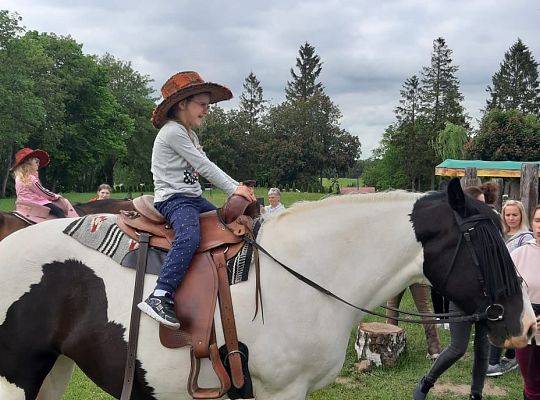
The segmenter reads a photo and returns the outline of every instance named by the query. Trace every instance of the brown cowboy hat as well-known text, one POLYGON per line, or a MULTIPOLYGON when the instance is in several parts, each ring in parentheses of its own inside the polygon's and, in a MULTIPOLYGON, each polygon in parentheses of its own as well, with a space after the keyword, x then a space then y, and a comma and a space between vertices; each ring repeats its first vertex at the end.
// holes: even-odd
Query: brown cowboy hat
POLYGON ((50 160, 49 154, 42 150, 38 149, 34 150, 30 148, 24 148, 20 150, 15 154, 15 161, 9 171, 13 171, 16 167, 20 165, 27 160, 31 158, 39 158, 39 168, 45 167, 49 164, 50 160))
POLYGON ((191 96, 202 93, 210 93, 210 103, 216 103, 224 100, 228 100, 233 97, 232 93, 227 87, 211 82, 205 82, 197 72, 191 71, 184 71, 174 75, 166 81, 161 90, 163 99, 153 111, 152 120, 153 125, 159 130, 167 120, 167 114, 171 107, 180 101, 191 96))

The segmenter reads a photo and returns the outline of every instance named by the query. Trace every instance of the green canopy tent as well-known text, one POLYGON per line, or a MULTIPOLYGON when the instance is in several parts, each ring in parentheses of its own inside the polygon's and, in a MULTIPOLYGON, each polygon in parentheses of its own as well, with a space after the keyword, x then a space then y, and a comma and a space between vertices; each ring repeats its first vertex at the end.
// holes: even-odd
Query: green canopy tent
POLYGON ((538 201, 539 193, 540 161, 525 162, 511 161, 456 160, 452 159, 448 159, 435 167, 435 175, 446 177, 462 177, 462 185, 467 186, 480 184, 480 177, 493 179, 499 187, 499 197, 496 202, 497 209, 500 209, 503 194, 507 195, 510 199, 520 199, 530 217, 538 201))
MULTIPOLYGON (((513 161, 493 161, 471 160, 461 160, 447 159, 435 167, 435 175, 450 177, 456 177, 465 176, 465 168, 477 168, 477 177, 506 178, 520 178, 523 162, 513 161)), ((529 162, 530 163, 540 165, 540 161, 529 162)))

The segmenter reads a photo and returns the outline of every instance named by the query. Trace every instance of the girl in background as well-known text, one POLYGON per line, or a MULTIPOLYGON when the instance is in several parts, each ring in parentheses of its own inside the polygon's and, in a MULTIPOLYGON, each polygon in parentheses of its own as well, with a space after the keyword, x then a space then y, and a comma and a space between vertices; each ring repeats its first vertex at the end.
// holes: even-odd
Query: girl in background
POLYGON ((15 178, 15 185, 17 198, 17 202, 24 202, 44 206, 50 209, 50 213, 60 218, 66 217, 65 213, 58 205, 53 203, 61 198, 61 196, 47 189, 41 184, 38 173, 38 170, 48 165, 50 161, 48 153, 42 150, 34 150, 30 148, 23 148, 16 153, 15 158, 15 162, 11 168, 15 178))

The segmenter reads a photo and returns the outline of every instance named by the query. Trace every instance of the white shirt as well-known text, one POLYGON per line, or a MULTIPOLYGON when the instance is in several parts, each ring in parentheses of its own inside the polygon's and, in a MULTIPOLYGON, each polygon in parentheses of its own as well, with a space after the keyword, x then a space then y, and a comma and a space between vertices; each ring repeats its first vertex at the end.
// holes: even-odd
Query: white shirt
POLYGON ((278 203, 275 208, 270 205, 264 207, 265 212, 264 213, 263 215, 278 214, 283 211, 285 210, 285 208, 282 203, 278 203))
POLYGON ((238 183, 207 158, 194 132, 189 132, 180 124, 174 121, 168 121, 160 130, 155 139, 153 148, 151 169, 154 181, 154 202, 160 202, 177 193, 191 197, 196 197, 202 195, 202 189, 197 178, 199 174, 206 178, 210 182, 230 195, 237 189, 238 183))

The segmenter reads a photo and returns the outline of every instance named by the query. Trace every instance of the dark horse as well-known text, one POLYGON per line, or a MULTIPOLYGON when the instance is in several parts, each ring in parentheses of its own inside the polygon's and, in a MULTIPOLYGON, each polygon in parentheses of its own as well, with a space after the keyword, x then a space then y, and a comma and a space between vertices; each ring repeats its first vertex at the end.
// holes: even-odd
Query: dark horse
MULTIPOLYGON (((132 211, 133 209, 132 201, 128 199, 107 199, 85 203, 78 203, 73 206, 76 212, 81 216, 92 214, 107 213, 115 214, 120 212, 120 210, 132 211)), ((16 231, 31 225, 31 224, 12 214, 14 213, 0 211, 0 241, 10 234, 16 231)))
MULTIPOLYGON (((448 193, 420 194, 400 192, 339 196, 315 202, 300 203, 263 223, 256 241, 280 261, 311 280, 359 307, 373 309, 412 283, 427 276, 438 291, 442 292, 469 314, 492 310, 487 324, 490 340, 497 345, 524 347, 535 330, 535 316, 527 296, 523 294, 516 272, 496 225, 497 217, 488 206, 464 195, 457 180, 449 184, 448 193)), ((30 227, 0 241, 0 400, 56 400, 61 398, 76 363, 100 388, 119 399, 123 381, 135 272, 119 265, 110 258, 85 246, 63 233, 70 220, 59 219, 30 227)), ((365 314, 309 286, 263 254, 260 260, 260 281, 264 295, 265 321, 253 318, 256 281, 252 267, 249 281, 230 286, 239 338, 249 347, 249 368, 256 400, 305 400, 309 392, 333 382, 342 367, 351 330, 365 314)), ((190 370, 190 349, 167 349, 160 344, 157 324, 151 318, 141 318, 132 400, 188 400, 187 383, 190 370)), ((209 362, 201 364, 201 386, 215 387, 215 378, 209 362)), ((147 297, 155 283, 155 276, 146 276, 143 295, 147 297)), ((222 331, 220 318, 215 318, 216 332, 222 331)), ((218 345, 224 342, 218 333, 218 345)))

